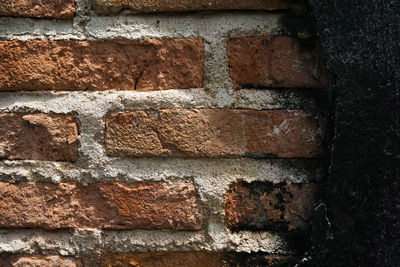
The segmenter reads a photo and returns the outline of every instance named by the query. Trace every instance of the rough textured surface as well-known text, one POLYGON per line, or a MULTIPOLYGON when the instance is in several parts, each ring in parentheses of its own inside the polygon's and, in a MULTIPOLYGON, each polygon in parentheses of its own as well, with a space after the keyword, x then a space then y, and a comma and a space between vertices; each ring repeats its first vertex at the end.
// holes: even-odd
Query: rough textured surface
POLYGON ((76 122, 72 116, 66 115, 38 114, 4 113, 0 113, 0 158, 4 158, 13 160, 18 159, 70 161, 75 162, 78 157, 78 130, 76 122))
POLYGON ((107 154, 113 156, 124 156, 139 157, 148 156, 207 157, 238 157, 247 155, 252 156, 260 156, 271 155, 279 157, 302 157, 306 158, 317 157, 323 155, 322 144, 324 130, 302 111, 282 111, 278 110, 270 111, 218 110, 198 110, 170 109, 155 111, 130 111, 114 113, 107 117, 106 142, 107 154))
POLYGON ((260 230, 276 230, 281 231, 306 229, 311 218, 312 212, 318 198, 317 194, 318 190, 317 184, 304 184, 274 185, 270 183, 257 182, 249 183, 240 181, 233 184, 228 191, 226 198, 226 212, 227 224, 230 229, 237 230, 249 229, 260 230))
POLYGON ((102 256, 101 267, 123 267, 127 266, 150 267, 175 267, 179 266, 200 267, 208 266, 211 267, 243 267, 247 266, 258 267, 276 267, 293 266, 296 262, 296 258, 292 256, 269 255, 265 253, 231 253, 205 252, 199 251, 195 252, 191 251, 187 251, 183 252, 170 252, 130 253, 106 254, 102 256))
POLYGON ((70 19, 72 19, 74 15, 75 9, 75 4, 74 0, 10 0, 2 0, 0 3, 0 16, 15 16, 20 17, 43 18, 70 19))
POLYGON ((202 213, 195 186, 191 183, 169 184, 158 182, 145 182, 132 184, 105 182, 91 185, 84 187, 75 183, 62 183, 58 184, 29 182, 16 184, 8 183, 0 183, 0 227, 36 227, 49 229, 85 227, 113 229, 165 229, 188 230, 199 230, 202 223, 202 213))
POLYGON ((308 265, 315 266, 365 266, 394 267, 400 264, 400 159, 399 155, 400 135, 399 105, 400 101, 400 45, 399 41, 400 31, 400 2, 396 0, 379 0, 367 2, 361 0, 347 1, 332 0, 328 1, 310 0, 313 12, 329 72, 335 77, 333 87, 336 96, 335 125, 335 135, 332 146, 332 158, 331 175, 328 180, 325 191, 327 218, 322 208, 320 213, 319 230, 325 230, 315 234, 314 250, 308 265))
POLYGON ((120 12, 123 9, 130 9, 136 13, 165 12, 176 12, 210 10, 276 10, 294 8, 300 8, 299 4, 296 5, 292 2, 285 0, 249 0, 243 1, 221 0, 168 0, 160 1, 154 0, 140 1, 118 0, 92 0, 93 5, 96 12, 101 14, 116 13, 120 12))
POLYGON ((155 252, 151 253, 139 253, 117 254, 107 254, 102 257, 101 267, 122 267, 127 266, 150 267, 173 267, 180 266, 201 267, 206 266, 213 267, 217 267, 221 266, 221 256, 219 253, 205 252, 155 252))
POLYGON ((270 255, 263 253, 226 253, 223 258, 223 267, 292 267, 296 265, 297 260, 295 256, 270 255))
POLYGON ((51 41, 43 40, 17 41, 0 41, 0 56, 2 60, 0 64, 0 90, 109 90, 107 89, 149 91, 154 90, 194 88, 203 87, 204 64, 203 43, 202 38, 189 38, 187 39, 170 39, 158 40, 154 39, 138 40, 116 40, 95 42, 70 40, 51 41))
POLYGON ((0 266, 5 267, 82 267, 81 260, 69 257, 53 256, 31 255, 11 255, 3 254, 5 255, 0 254, 0 266))
MULTIPOLYGON (((63 255, 81 258, 86 266, 100 266, 100 254, 105 253, 117 253, 159 251, 236 251, 249 252, 242 255, 243 259, 256 258, 254 252, 259 251, 275 254, 287 255, 300 252, 292 245, 299 242, 287 237, 286 233, 266 231, 243 231, 235 232, 228 230, 225 224, 224 199, 230 184, 236 180, 296 183, 321 182, 326 175, 325 160, 310 159, 264 159, 242 158, 238 159, 216 158, 123 158, 107 156, 104 144, 105 115, 111 112, 126 110, 151 110, 176 108, 193 109, 230 109, 234 108, 262 110, 279 109, 299 109, 312 110, 326 107, 326 99, 320 96, 323 91, 319 89, 233 90, 228 68, 226 53, 226 40, 231 37, 255 35, 274 35, 287 34, 280 24, 282 12, 199 12, 139 15, 131 16, 127 10, 117 16, 98 16, 94 14, 89 0, 76 0, 77 10, 74 20, 37 20, 7 17, 0 18, 0 35, 2 40, 19 40, 48 39, 52 40, 71 39, 98 41, 113 39, 140 39, 191 38, 197 35, 204 39, 204 55, 205 65, 204 88, 145 92, 135 91, 90 91, 56 92, 52 91, 22 92, 0 92, 0 111, 6 112, 74 114, 79 124, 80 160, 73 164, 66 162, 0 160, 0 179, 5 182, 16 181, 78 182, 88 184, 104 181, 134 182, 139 181, 165 181, 170 183, 193 182, 198 189, 205 218, 201 231, 180 231, 118 230, 83 228, 54 230, 32 229, 0 229, 0 253, 63 255)), ((300 243, 301 251, 308 248, 308 244, 300 243)))
POLYGON ((227 44, 227 54, 229 59, 230 73, 234 88, 254 88, 277 87, 291 88, 291 87, 314 88, 328 87, 328 81, 323 67, 321 63, 320 54, 319 41, 312 39, 297 39, 287 36, 250 36, 252 37, 231 38, 227 44))

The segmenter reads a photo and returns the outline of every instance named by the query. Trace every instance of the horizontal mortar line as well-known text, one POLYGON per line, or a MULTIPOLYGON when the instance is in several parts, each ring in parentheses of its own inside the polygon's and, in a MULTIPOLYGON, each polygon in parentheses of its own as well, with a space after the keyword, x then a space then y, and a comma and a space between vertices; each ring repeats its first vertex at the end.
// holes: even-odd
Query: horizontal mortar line
MULTIPOLYGON (((65 250, 66 247, 72 250, 73 255, 84 253, 84 251, 94 249, 101 252, 107 252, 111 249, 115 252, 132 252, 136 251, 140 252, 142 248, 148 250, 148 246, 149 242, 158 247, 151 251, 156 251, 162 249, 167 249, 173 251, 178 251, 187 249, 202 250, 213 250, 218 243, 219 249, 226 249, 230 250, 255 252, 257 251, 291 253, 289 249, 282 249, 282 244, 286 244, 284 233, 280 234, 275 232, 254 232, 244 231, 237 234, 228 234, 228 238, 222 247, 217 241, 207 241, 208 234, 203 232, 170 231, 154 230, 102 230, 91 228, 47 230, 33 228, 31 229, 3 229, 0 229, 0 237, 5 236, 4 241, 0 243, 0 253, 5 252, 17 253, 24 252, 27 248, 35 252, 65 250), (9 237, 14 241, 14 247, 10 242, 6 242, 9 237), (249 238, 253 244, 247 244, 249 238), (242 245, 245 249, 239 249, 242 245), (264 241, 269 239, 269 243, 264 241), (263 247, 262 243, 267 243, 263 247), (128 244, 130 249, 126 249, 128 244), (80 249, 85 246, 85 250, 80 249), (153 238, 157 235, 157 239, 153 238)), ((222 235, 226 236, 228 232, 222 231, 214 232, 217 236, 222 235)))
MULTIPOLYGON (((131 16, 144 16, 142 17, 151 16, 165 17, 176 16, 209 16, 227 14, 237 15, 246 14, 268 14, 272 15, 277 14, 285 14, 289 13, 294 10, 290 8, 286 8, 262 9, 247 8, 235 9, 228 9, 224 8, 207 10, 208 9, 199 10, 195 10, 167 11, 136 11, 129 7, 126 7, 121 9, 118 13, 113 13, 113 12, 98 14, 93 10, 89 13, 87 15, 93 17, 95 16, 100 17, 108 17, 131 16)), ((80 14, 77 11, 76 16, 84 15, 86 14, 80 14)))
POLYGON ((283 16, 280 14, 253 14, 249 13, 239 14, 203 14, 171 16, 149 15, 143 16, 89 17, 84 27, 75 27, 74 25, 79 23, 79 19, 72 21, 20 18, 8 17, 0 18, 0 39, 32 39, 49 37, 59 39, 60 35, 69 35, 74 38, 82 40, 87 39, 95 40, 96 39, 102 40, 116 36, 123 36, 128 38, 177 37, 185 37, 202 36, 205 38, 212 38, 216 36, 225 36, 230 33, 239 32, 252 32, 255 34, 271 34, 279 31, 283 31, 279 25, 279 19, 283 16))
MULTIPOLYGON (((110 110, 136 109, 150 109, 173 108, 187 108, 244 109, 281 109, 291 107, 307 108, 310 104, 299 99, 290 100, 284 95, 280 96, 276 89, 272 90, 267 89, 262 92, 248 92, 255 94, 256 100, 251 102, 247 101, 242 103, 240 98, 244 91, 235 91, 230 96, 227 91, 223 91, 223 97, 229 100, 222 107, 219 101, 209 94, 209 90, 201 88, 199 89, 182 89, 147 92, 119 91, 112 90, 108 91, 95 91, 91 92, 73 91, 68 91, 56 92, 50 91, 24 92, 20 91, 16 92, 0 92, 0 111, 16 110, 16 111, 28 108, 40 111, 53 111, 51 112, 64 111, 70 112, 79 111, 84 112, 85 108, 94 107, 95 109, 102 108, 104 113, 110 110), (67 106, 65 102, 69 103, 67 106)), ((296 97, 296 93, 301 93, 298 89, 284 91, 291 93, 296 97)))
MULTIPOLYGON (((31 182, 54 183, 79 183, 84 185, 88 185, 103 182, 129 183, 144 182, 165 182, 169 184, 190 183, 196 184, 201 195, 208 194, 214 191, 206 190, 200 190, 202 186, 207 184, 204 182, 208 182, 208 185, 213 185, 214 182, 219 180, 230 183, 234 182, 238 180, 242 180, 248 182, 269 182, 275 184, 281 183, 292 184, 305 184, 318 182, 321 178, 316 178, 315 176, 306 178, 301 178, 297 177, 292 179, 297 179, 293 181, 288 178, 282 179, 276 178, 272 178, 265 175, 257 177, 249 178, 249 175, 244 174, 242 178, 232 176, 233 178, 229 180, 222 176, 218 179, 214 179, 213 182, 209 182, 210 176, 204 177, 196 177, 194 182, 193 179, 181 178, 179 179, 175 178, 171 180, 170 178, 166 178, 156 179, 151 177, 147 178, 139 177, 135 180, 131 179, 118 179, 116 178, 98 179, 95 181, 87 181, 83 182, 78 179, 71 179, 69 180, 63 179, 56 182, 52 181, 52 177, 45 178, 24 180, 25 179, 14 179, 11 181, 6 179, 0 178, 0 182, 7 183, 31 182), (198 182, 201 182, 201 186, 198 186, 198 182), (313 180, 317 179, 317 181, 313 180)), ((224 192, 228 191, 229 186, 224 186, 220 185, 224 192)), ((213 209, 213 206, 208 207, 213 209)))
POLYGON ((163 181, 171 183, 188 182, 194 182, 197 184, 211 184, 219 180, 226 182, 227 177, 233 181, 238 179, 242 179, 248 181, 268 181, 276 183, 282 182, 293 183, 305 183, 318 181, 327 175, 326 160, 298 161, 289 161, 273 163, 271 161, 259 162, 221 162, 215 161, 215 165, 205 163, 193 164, 178 163, 172 164, 161 164, 157 165, 157 162, 145 162, 137 165, 127 164, 106 165, 101 167, 101 172, 96 169, 83 169, 78 166, 74 168, 69 167, 46 165, 48 166, 22 165, 0 166, 0 181, 7 182, 41 181, 46 182, 77 182, 87 184, 95 183, 103 181, 126 182, 151 181, 163 181), (144 172, 140 171, 136 172, 133 170, 141 170, 151 163, 153 167, 144 172), (194 171, 192 170, 208 168, 206 172, 194 171), (249 169, 254 170, 249 173, 249 169))
MULTIPOLYGON (((175 88, 162 90, 146 91, 122 90, 111 89, 109 90, 93 90, 89 91, 85 90, 65 90, 59 91, 49 90, 45 90, 7 91, 0 91, 0 95, 11 96, 36 96, 34 97, 43 96, 47 96, 45 97, 54 96, 67 96, 71 94, 77 94, 89 96, 96 95, 102 96, 117 95, 122 95, 126 94, 139 95, 166 94, 178 91, 182 93, 190 93, 199 90, 206 92, 213 88, 218 89, 218 87, 213 87, 211 83, 210 86, 207 86, 199 88, 182 88, 184 89, 175 88)), ((230 88, 235 94, 239 94, 244 92, 249 93, 277 92, 277 91, 288 92, 304 92, 311 91, 324 93, 324 89, 312 88, 287 88, 271 87, 260 89, 246 88, 236 89, 230 88)))
MULTIPOLYGON (((134 165, 144 163, 162 163, 163 165, 170 164, 190 164, 197 165, 208 164, 217 165, 221 163, 237 163, 242 164, 251 163, 249 164, 258 163, 267 163, 271 164, 286 163, 296 164, 297 163, 321 162, 329 160, 325 158, 253 158, 249 157, 221 158, 209 158, 205 157, 191 158, 163 157, 136 158, 132 157, 107 157, 105 160, 109 159, 105 166, 114 166, 120 164, 134 165), (119 162, 113 162, 109 160, 111 159, 119 162)), ((59 161, 22 160, 12 160, 2 159, 0 162, 0 167, 11 167, 24 166, 31 167, 34 165, 45 168, 52 167, 66 167, 70 168, 75 166, 82 170, 82 167, 77 165, 79 164, 59 161)))

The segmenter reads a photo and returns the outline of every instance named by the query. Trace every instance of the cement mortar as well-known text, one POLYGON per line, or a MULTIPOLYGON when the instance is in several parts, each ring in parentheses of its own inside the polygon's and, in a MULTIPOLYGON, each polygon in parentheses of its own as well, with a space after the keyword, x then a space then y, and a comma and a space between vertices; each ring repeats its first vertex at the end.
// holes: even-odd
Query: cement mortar
POLYGON ((134 110, 172 108, 233 108, 262 110, 271 109, 304 109, 314 111, 324 92, 317 90, 233 90, 229 75, 225 44, 228 37, 252 35, 273 35, 286 33, 280 24, 281 15, 276 13, 240 12, 206 13, 133 16, 126 11, 117 16, 98 17, 92 12, 89 0, 77 0, 77 14, 73 21, 67 21, 15 18, 0 18, 0 40, 63 39, 94 40, 117 39, 168 38, 203 37, 205 41, 205 87, 201 88, 147 92, 124 91, 84 92, 0 92, 0 112, 36 112, 70 114, 75 116, 79 126, 80 158, 78 163, 0 160, 0 181, 48 181, 57 182, 76 181, 87 184, 105 180, 130 182, 148 180, 167 181, 173 183, 188 181, 195 183, 202 201, 205 220, 203 230, 198 232, 148 231, 111 231, 95 229, 84 229, 49 231, 37 229, 0 229, 0 252, 57 254, 82 257, 87 266, 97 266, 100 254, 104 252, 119 252, 161 250, 207 250, 218 251, 225 250, 253 252, 262 251, 271 253, 286 254, 294 252, 283 234, 264 232, 247 232, 231 233, 224 225, 224 196, 230 184, 236 180, 298 183, 317 182, 324 178, 326 171, 324 160, 241 159, 126 159, 107 157, 104 145, 104 117, 107 113, 118 110, 134 110))

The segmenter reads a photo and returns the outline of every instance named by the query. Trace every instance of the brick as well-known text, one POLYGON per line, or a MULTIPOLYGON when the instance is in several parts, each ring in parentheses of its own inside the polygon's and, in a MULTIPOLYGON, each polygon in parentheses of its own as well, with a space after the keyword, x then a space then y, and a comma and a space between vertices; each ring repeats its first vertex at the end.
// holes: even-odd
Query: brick
POLYGON ((129 266, 152 267, 171 267, 180 266, 201 267, 205 266, 210 267, 216 267, 221 266, 221 261, 219 253, 206 252, 192 252, 159 252, 137 253, 113 254, 107 254, 102 256, 101 265, 103 267, 122 267, 129 266))
POLYGON ((76 9, 74 0, 10 0, 2 0, 0 3, 0 16, 24 17, 39 18, 69 19, 72 19, 74 15, 76 9))
POLYGON ((104 182, 90 185, 86 187, 76 183, 63 183, 57 184, 41 182, 25 182, 16 184, 3 182, 0 185, 0 228, 42 228, 47 229, 70 228, 130 229, 163 229, 186 230, 200 230, 202 223, 202 213, 195 186, 191 183, 171 184, 160 182, 146 182, 132 183, 104 182))
POLYGON ((111 156, 134 157, 155 157, 159 156, 172 157, 213 157, 270 156, 288 158, 308 158, 322 156, 323 152, 321 142, 325 131, 316 124, 317 123, 301 111, 274 110, 264 111, 236 110, 215 110, 205 109, 201 110, 168 109, 156 111, 128 111, 113 113, 106 118, 106 144, 107 154, 111 156))
POLYGON ((113 40, 97 42, 70 40, 58 40, 0 41, 0 91, 31 90, 110 90, 108 89, 146 91, 172 89, 198 88, 203 87, 204 66, 203 39, 199 38, 189 38, 187 39, 166 39, 160 40, 156 39, 136 40, 113 40))
POLYGON ((223 267, 240 267, 244 266, 259 267, 291 267, 295 266, 298 261, 296 257, 291 255, 283 256, 285 255, 271 255, 260 252, 255 253, 226 253, 223 257, 223 267))
POLYGON ((239 181, 231 185, 226 197, 226 202, 225 206, 226 214, 226 221, 229 228, 233 230, 271 230, 276 231, 307 230, 314 206, 318 198, 318 186, 315 184, 287 184, 289 185, 280 184, 274 185, 268 182, 256 182, 248 183, 243 181, 239 181))
POLYGON ((83 267, 81 260, 75 258, 69 257, 64 257, 56 255, 47 256, 43 255, 12 255, 0 254, 0 266, 5 267, 83 267))
POLYGON ((168 0, 160 1, 156 0, 140 1, 116 0, 92 0, 94 9, 97 13, 102 14, 117 13, 124 9, 129 9, 136 13, 167 12, 205 11, 210 10, 277 10, 293 8, 301 8, 301 5, 285 0, 248 0, 244 1, 226 0, 168 0))
POLYGON ((198 252, 190 251, 180 252, 151 252, 141 253, 137 252, 133 253, 107 254, 102 255, 101 260, 101 267, 122 267, 129 266, 152 267, 156 266, 171 267, 181 266, 200 267, 206 266, 213 267, 231 267, 242 266, 265 267, 273 267, 294 266, 296 262, 296 258, 292 256, 271 255, 264 253, 241 253, 229 252, 225 253, 196 251, 198 252))
POLYGON ((75 119, 71 116, 67 115, 45 114, 31 114, 9 113, 0 113, 0 158, 14 160, 18 159, 29 160, 67 161, 76 162, 78 157, 78 140, 77 142, 78 130, 75 119))
POLYGON ((328 81, 320 57, 319 41, 312 39, 301 40, 286 36, 251 36, 253 37, 234 38, 230 39, 227 44, 227 51, 229 63, 230 75, 235 89, 242 88, 295 88, 299 87, 306 88, 324 88, 328 86, 328 81))

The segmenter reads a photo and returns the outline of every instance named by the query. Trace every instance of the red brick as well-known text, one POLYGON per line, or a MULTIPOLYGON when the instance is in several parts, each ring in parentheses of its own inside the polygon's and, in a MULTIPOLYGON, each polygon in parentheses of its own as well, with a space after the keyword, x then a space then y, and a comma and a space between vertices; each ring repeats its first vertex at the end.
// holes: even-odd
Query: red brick
POLYGON ((171 184, 160 182, 120 183, 104 182, 90 185, 86 187, 75 183, 64 183, 56 184, 40 182, 27 182, 15 184, 3 182, 0 185, 0 228, 43 228, 47 229, 70 228, 85 228, 83 227, 110 229, 160 229, 197 230, 201 229, 202 219, 201 209, 195 186, 191 183, 171 184))
POLYGON ((196 267, 216 267, 221 266, 221 261, 219 253, 206 252, 160 252, 138 253, 110 254, 102 255, 101 266, 104 267, 122 267, 129 266, 152 267, 158 266, 169 267, 185 266, 196 267))
POLYGON ((180 251, 174 252, 149 252, 143 253, 137 252, 133 253, 107 254, 102 255, 101 260, 101 267, 122 267, 129 266, 152 267, 156 266, 171 267, 181 266, 200 267, 206 266, 211 267, 250 266, 280 267, 287 266, 294 266, 296 263, 296 258, 292 256, 271 255, 264 253, 241 253, 229 252, 225 253, 197 251, 180 251))
POLYGON ((203 39, 199 38, 189 39, 167 39, 159 40, 155 39, 137 40, 113 40, 98 42, 67 40, 50 41, 46 40, 14 41, 0 41, 0 91, 29 90, 107 90, 111 89, 149 91, 155 90, 197 88, 203 87, 204 66, 203 39))
POLYGON ((323 67, 321 63, 320 54, 319 41, 311 39, 301 40, 286 36, 251 36, 253 37, 234 38, 230 39, 227 44, 227 51, 230 69, 230 75, 235 89, 240 88, 257 88, 274 87, 291 88, 295 87, 312 88, 324 88, 328 86, 328 81, 323 67))
POLYGON ((296 257, 292 255, 282 256, 284 255, 273 255, 265 253, 260 252, 256 253, 247 253, 226 253, 223 258, 223 262, 222 266, 225 267, 251 266, 264 267, 289 267, 295 266, 298 261, 296 257))
POLYGON ((272 230, 276 231, 297 230, 308 229, 308 223, 311 218, 313 209, 318 197, 318 186, 315 184, 294 184, 284 185, 280 184, 276 185, 266 182, 256 182, 248 183, 240 181, 231 185, 226 197, 226 220, 229 228, 235 230, 272 230))
POLYGON ((94 0, 93 5, 96 12, 100 14, 117 13, 124 9, 129 9, 136 13, 167 12, 205 11, 210 10, 277 10, 293 8, 302 8, 302 6, 286 0, 249 0, 243 1, 221 0, 167 0, 159 1, 155 0, 139 1, 117 0, 94 0))
POLYGON ((320 129, 316 122, 301 111, 274 110, 264 111, 234 110, 202 110, 169 109, 156 111, 127 111, 110 114, 106 120, 106 148, 109 156, 144 157, 168 156, 173 157, 213 157, 272 156, 288 158, 308 158, 322 156, 323 154, 321 143, 324 133, 323 127, 320 129))
POLYGON ((72 19, 74 15, 76 9, 74 0, 2 0, 0 3, 0 16, 28 17, 35 18, 43 18, 66 19, 72 19))
POLYGON ((67 161, 76 161, 78 157, 78 140, 77 142, 78 130, 75 119, 71 116, 67 115, 42 114, 0 113, 0 158, 13 160, 17 159, 32 160, 67 161))
POLYGON ((83 266, 80 260, 75 258, 69 257, 65 257, 54 255, 50 256, 40 255, 0 255, 0 266, 3 267, 81 267, 83 266))

